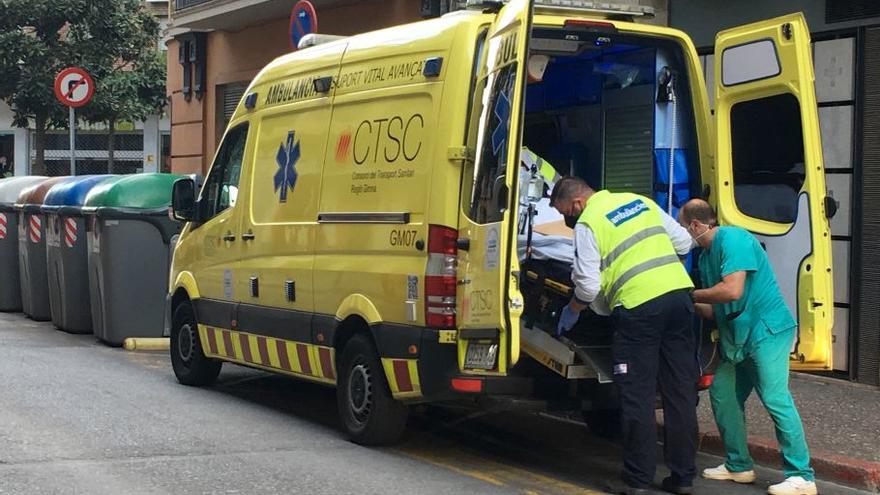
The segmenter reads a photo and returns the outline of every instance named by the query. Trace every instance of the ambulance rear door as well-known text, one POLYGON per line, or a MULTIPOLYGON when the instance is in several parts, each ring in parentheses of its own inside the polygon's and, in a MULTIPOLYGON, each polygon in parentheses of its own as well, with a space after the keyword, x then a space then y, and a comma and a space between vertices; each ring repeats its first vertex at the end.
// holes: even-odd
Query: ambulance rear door
POLYGON ((800 369, 831 369, 833 304, 829 215, 833 215, 833 206, 826 198, 822 152, 808 27, 802 15, 798 13, 726 30, 717 35, 715 47, 715 82, 717 134, 717 171, 715 189, 720 223, 742 226, 754 233, 767 251, 785 300, 799 322, 798 337, 793 347, 793 367, 800 369))
POLYGON ((517 187, 524 102, 525 68, 533 2, 526 0, 511 0, 500 10, 485 37, 479 42, 467 146, 474 161, 468 160, 463 175, 459 238, 457 309, 459 365, 464 372, 489 373, 503 373, 518 360, 520 351, 519 320, 523 307, 523 299, 518 286, 519 265, 516 251, 517 187))

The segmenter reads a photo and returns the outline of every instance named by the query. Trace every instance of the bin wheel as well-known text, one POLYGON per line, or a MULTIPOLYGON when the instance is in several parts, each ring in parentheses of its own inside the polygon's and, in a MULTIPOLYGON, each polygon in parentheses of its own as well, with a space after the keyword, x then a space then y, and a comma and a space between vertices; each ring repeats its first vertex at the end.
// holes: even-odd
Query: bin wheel
POLYGON ((622 438, 622 426, 619 409, 611 410, 587 410, 583 411, 583 418, 589 429, 592 434, 600 438, 607 439, 618 439, 622 438))
POLYGON ((204 355, 198 335, 197 325, 192 308, 189 303, 185 303, 178 306, 174 312, 172 329, 170 341, 170 352, 173 369, 176 377, 181 384, 193 386, 209 385, 215 381, 221 369, 222 362, 209 359, 204 355))
POLYGON ((395 400, 391 394, 376 350, 368 335, 358 334, 352 338, 344 348, 339 368, 337 390, 337 405, 344 429, 351 441, 364 445, 385 445, 395 443, 404 432, 409 411, 407 406, 395 400))

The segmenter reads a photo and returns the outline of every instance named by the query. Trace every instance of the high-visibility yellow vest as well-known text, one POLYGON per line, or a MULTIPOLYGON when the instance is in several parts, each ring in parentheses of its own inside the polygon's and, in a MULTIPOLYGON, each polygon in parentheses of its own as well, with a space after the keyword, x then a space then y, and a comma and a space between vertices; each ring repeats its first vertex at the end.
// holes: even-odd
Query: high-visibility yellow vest
POLYGON ((553 187, 560 177, 558 173, 551 163, 548 162, 538 155, 524 146, 521 151, 521 160, 528 164, 533 164, 537 167, 537 172, 541 175, 545 183, 551 188, 553 187))
POLYGON ((601 289, 611 309, 621 304, 629 310, 659 296, 678 289, 693 288, 693 283, 680 260, 664 227, 659 208, 652 200, 636 194, 599 191, 590 198, 578 221, 587 225, 595 235, 600 253, 601 289))

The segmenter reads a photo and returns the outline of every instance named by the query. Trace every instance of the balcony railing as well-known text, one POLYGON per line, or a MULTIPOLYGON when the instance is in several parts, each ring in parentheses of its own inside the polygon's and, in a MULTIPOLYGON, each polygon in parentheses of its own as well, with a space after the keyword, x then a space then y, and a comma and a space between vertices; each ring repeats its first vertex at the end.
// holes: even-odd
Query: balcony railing
POLYGON ((177 11, 212 1, 213 0, 174 0, 175 9, 177 11))

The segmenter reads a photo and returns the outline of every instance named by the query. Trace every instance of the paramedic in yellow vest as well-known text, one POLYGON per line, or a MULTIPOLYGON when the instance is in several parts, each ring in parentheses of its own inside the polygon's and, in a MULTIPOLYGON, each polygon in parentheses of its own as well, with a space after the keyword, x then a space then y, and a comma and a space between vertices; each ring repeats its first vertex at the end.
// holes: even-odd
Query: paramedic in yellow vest
POLYGON ((689 494, 693 490, 698 429, 696 411, 699 368, 696 351, 697 344, 693 324, 692 282, 679 257, 688 253, 694 243, 687 231, 648 198, 630 193, 595 192, 581 178, 565 177, 555 184, 550 202, 575 230, 575 257, 572 277, 575 287, 574 297, 562 311, 558 332, 565 332, 575 325, 581 312, 601 294, 610 308, 614 334, 612 346, 614 380, 619 394, 624 441, 623 470, 620 482, 615 480, 610 488, 616 493, 632 494, 649 493, 656 469, 656 422, 654 406, 658 382, 662 396, 665 422, 664 454, 671 475, 663 480, 663 489, 672 493, 689 494))
POLYGON ((789 374, 789 352, 796 336, 796 321, 786 305, 765 251, 751 233, 739 227, 717 227, 715 211, 704 200, 694 199, 685 204, 679 214, 679 219, 703 249, 698 263, 704 289, 693 291, 698 313, 706 319, 716 320, 720 334, 721 361, 716 369, 710 395, 714 416, 725 447, 726 459, 724 464, 702 471, 703 478, 748 483, 754 482, 753 461, 748 450, 744 409, 745 402, 754 389, 774 423, 782 456, 785 481, 768 487, 768 493, 775 495, 815 495, 817 491, 801 420, 788 386, 789 374))

